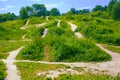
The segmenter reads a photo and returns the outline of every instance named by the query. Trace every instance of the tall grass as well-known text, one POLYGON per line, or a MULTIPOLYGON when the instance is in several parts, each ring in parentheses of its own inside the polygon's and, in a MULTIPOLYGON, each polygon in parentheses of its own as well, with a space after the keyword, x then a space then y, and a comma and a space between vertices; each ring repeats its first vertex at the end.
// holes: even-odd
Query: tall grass
POLYGON ((23 36, 25 32, 19 28, 22 27, 24 25, 25 21, 26 20, 12 20, 14 21, 9 21, 2 23, 0 23, 0 33, 1 37, 0 35, 0 40, 18 40, 22 38, 22 34, 23 36))
POLYGON ((46 18, 44 17, 31 17, 30 20, 29 25, 34 24, 38 24, 42 23, 46 21, 46 18))
POLYGON ((4 80, 6 76, 6 71, 5 73, 6 69, 5 64, 4 63, 0 61, 0 80, 4 80))
POLYGON ((78 20, 78 18, 74 21, 78 26, 79 27, 75 30, 78 32, 80 32, 85 36, 91 38, 97 41, 97 42, 111 44, 116 45, 120 45, 120 39, 119 35, 120 37, 120 31, 119 33, 120 28, 119 28, 120 26, 118 22, 120 21, 116 22, 118 21, 109 20, 100 18, 93 18, 93 20, 88 20, 87 22, 83 20, 78 20))

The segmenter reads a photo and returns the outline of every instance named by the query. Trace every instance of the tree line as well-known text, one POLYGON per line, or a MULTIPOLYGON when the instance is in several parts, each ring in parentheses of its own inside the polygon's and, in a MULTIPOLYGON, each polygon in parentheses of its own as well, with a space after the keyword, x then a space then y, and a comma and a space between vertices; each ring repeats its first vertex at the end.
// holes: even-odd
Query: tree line
MULTIPOLYGON (((38 17, 43 16, 54 16, 67 15, 82 14, 90 13, 90 10, 88 9, 78 10, 74 8, 71 8, 68 12, 64 13, 61 14, 59 10, 56 8, 52 8, 49 12, 47 9, 44 4, 32 4, 34 5, 30 6, 23 7, 20 9, 19 16, 17 16, 13 13, 0 14, 0 22, 3 22, 8 20, 23 19, 35 16, 40 16, 38 17)), ((97 12, 98 15, 96 16, 100 16, 101 13, 103 15, 101 16, 106 16, 106 15, 110 18, 113 18, 115 20, 120 20, 120 0, 111 0, 107 6, 103 6, 99 5, 95 6, 96 7, 92 9, 92 12, 97 12), (103 14, 104 12, 105 14, 103 14)))
POLYGON ((23 19, 34 16, 51 16, 49 15, 54 16, 59 16, 60 15, 60 11, 56 8, 52 8, 49 12, 46 8, 45 5, 41 4, 34 4, 31 6, 22 7, 20 10, 20 18, 23 19))

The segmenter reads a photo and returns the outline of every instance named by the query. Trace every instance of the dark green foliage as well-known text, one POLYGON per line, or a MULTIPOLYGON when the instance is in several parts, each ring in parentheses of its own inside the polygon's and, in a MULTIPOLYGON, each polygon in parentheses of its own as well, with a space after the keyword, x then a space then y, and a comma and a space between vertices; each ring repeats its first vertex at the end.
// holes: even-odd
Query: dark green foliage
POLYGON ((33 15, 36 16, 45 16, 46 12, 46 8, 44 4, 34 4, 32 5, 34 13, 33 15))
POLYGON ((28 14, 26 8, 23 7, 21 8, 19 14, 20 12, 20 17, 21 19, 25 19, 28 18, 28 14))
POLYGON ((120 20, 120 2, 116 2, 113 6, 112 11, 112 16, 114 20, 120 20))
POLYGON ((106 6, 104 7, 100 5, 97 5, 93 10, 93 11, 97 11, 101 10, 102 11, 106 11, 107 6, 106 8, 106 6))
POLYGON ((51 8, 50 15, 53 16, 59 16, 60 14, 59 10, 57 8, 53 8, 52 10, 51 8))
POLYGON ((4 62, 0 62, 0 80, 4 80, 6 75, 6 73, 5 70, 6 72, 5 64, 2 63, 4 62))
POLYGON ((4 22, 9 20, 13 20, 17 19, 17 16, 13 13, 7 13, 5 14, 0 14, 0 22, 4 22))
POLYGON ((112 16, 112 11, 114 4, 118 1, 116 0, 111 0, 109 4, 108 5, 107 9, 109 16, 112 16))
POLYGON ((41 36, 45 33, 44 32, 45 28, 43 27, 42 26, 39 30, 40 37, 41 36))
POLYGON ((41 42, 43 42, 41 38, 37 38, 36 40, 35 38, 35 41, 31 43, 24 48, 22 50, 19 54, 17 58, 17 59, 21 59, 32 60, 42 60, 44 58, 43 49, 43 43, 41 42))

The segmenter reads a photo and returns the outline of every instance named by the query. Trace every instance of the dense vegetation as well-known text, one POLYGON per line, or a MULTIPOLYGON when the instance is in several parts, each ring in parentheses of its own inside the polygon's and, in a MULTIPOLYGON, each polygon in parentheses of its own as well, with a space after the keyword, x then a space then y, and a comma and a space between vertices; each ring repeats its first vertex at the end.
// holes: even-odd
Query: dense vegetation
POLYGON ((0 14, 0 22, 4 22, 10 20, 14 20, 18 18, 14 13, 8 13, 4 14, 0 14))
MULTIPOLYGON (((20 10, 20 14, 21 15, 17 16, 13 13, 0 14, 0 59, 4 59, 9 55, 7 54, 3 54, 12 51, 22 46, 25 46, 20 52, 17 56, 17 59, 24 60, 37 60, 41 61, 58 62, 98 62, 111 60, 111 56, 104 51, 102 51, 98 46, 97 48, 96 43, 100 43, 104 44, 104 47, 114 52, 116 52, 120 53, 120 21, 120 1, 116 0, 111 0, 109 4, 106 6, 96 5, 94 9, 93 7, 91 13, 89 9, 78 10, 74 8, 72 8, 66 13, 60 14, 60 11, 56 8, 54 8, 49 11, 46 9, 45 5, 41 4, 34 4, 31 6, 22 7, 20 10), (67 21, 75 24, 79 27, 73 32, 67 22, 67 21), (75 32, 80 32, 84 35, 84 38, 80 39, 79 39, 75 36, 75 32), (47 34, 43 39, 43 36, 44 32, 47 28, 48 29, 47 34), (57 26, 58 21, 55 19, 60 19, 61 21, 60 26, 57 26), (40 26, 41 23, 47 23, 43 26, 40 26), (46 20, 46 16, 49 16, 49 20, 46 20), (21 27, 26 27, 26 29, 21 29, 21 27), (30 22, 26 25, 27 20, 28 21, 30 22), (8 21, 11 20, 13 21, 8 21)), ((16 63, 21 73, 22 78, 23 80, 34 79, 45 79, 44 76, 40 77, 36 76, 36 73, 39 71, 54 70, 52 69, 63 68, 67 67, 69 66, 61 65, 50 65, 34 63, 16 63)), ((77 75, 73 75, 63 74, 65 75, 61 75, 55 80, 77 80, 81 79, 86 80, 94 80, 92 79, 99 80, 119 80, 120 76, 112 77, 107 75, 89 74, 77 75)), ((0 80, 4 80, 4 79, 6 75, 5 71, 6 69, 3 63, 1 61, 0 64, 0 80)))
POLYGON ((0 61, 0 80, 4 80, 6 75, 6 73, 5 70, 6 72, 5 64, 2 64, 4 63, 0 61))
POLYGON ((95 45, 94 41, 93 41, 89 39, 78 39, 70 29, 70 27, 66 22, 62 21, 60 27, 56 27, 56 21, 54 22, 52 22, 44 26, 39 29, 38 30, 38 34, 35 39, 34 42, 24 48, 17 57, 18 59, 22 59, 39 60, 45 60, 46 56, 45 54, 47 54, 48 58, 47 60, 50 61, 65 61, 69 62, 84 61, 103 61, 112 59, 110 57, 110 56, 103 51, 102 51, 95 45), (44 39, 40 38, 45 28, 49 28, 48 32, 45 38, 44 39), (47 49, 47 53, 46 51, 47 49))
POLYGON ((8 21, 0 24, 0 35, 3 35, 1 36, 0 36, 0 40, 17 40, 21 39, 25 32, 19 28, 21 27, 25 24, 25 20, 15 20, 13 21, 8 21))
MULTIPOLYGON (((116 45, 120 45, 120 36, 119 38, 120 34, 120 30, 119 32, 120 28, 119 21, 116 21, 104 19, 94 17, 90 18, 90 16, 90 15, 88 16, 89 18, 84 17, 80 18, 82 17, 78 16, 80 17, 75 20, 74 21, 74 23, 75 23, 79 26, 76 30, 76 32, 78 31, 79 33, 79 31, 87 37, 91 38, 97 41, 97 42, 111 44, 116 45)), ((74 19, 77 17, 79 17, 77 16, 73 16, 74 19)))

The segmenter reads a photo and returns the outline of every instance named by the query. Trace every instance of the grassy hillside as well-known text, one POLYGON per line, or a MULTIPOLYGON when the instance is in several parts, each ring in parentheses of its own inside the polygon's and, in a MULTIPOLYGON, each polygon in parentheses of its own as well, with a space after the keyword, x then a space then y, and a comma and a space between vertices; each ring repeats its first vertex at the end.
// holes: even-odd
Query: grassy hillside
POLYGON ((22 27, 25 23, 27 21, 23 20, 15 20, 13 21, 9 21, 1 23, 0 24, 0 35, 3 35, 1 36, 0 36, 0 40, 17 40, 21 39, 25 32, 19 28, 22 27))
POLYGON ((93 39, 100 43, 104 43, 116 45, 120 45, 120 28, 119 21, 114 21, 109 19, 105 19, 96 17, 92 17, 89 15, 85 16, 76 16, 70 17, 73 19, 70 19, 72 22, 78 25, 78 29, 77 27, 76 32, 80 32, 85 36, 89 38, 93 39))
POLYGON ((37 60, 41 60, 54 61, 58 61, 63 62, 61 61, 70 62, 89 61, 103 61, 110 60, 111 58, 110 56, 96 46, 93 40, 87 39, 78 39, 71 30, 69 25, 66 22, 62 21, 60 27, 57 27, 56 20, 55 22, 51 22, 51 23, 44 26, 39 29, 38 33, 40 33, 35 38, 34 42, 25 47, 20 53, 17 57, 17 59, 22 59, 37 60), (41 38, 41 36, 45 28, 48 28, 48 32, 45 38, 41 38), (47 60, 46 58, 47 56, 47 60))

